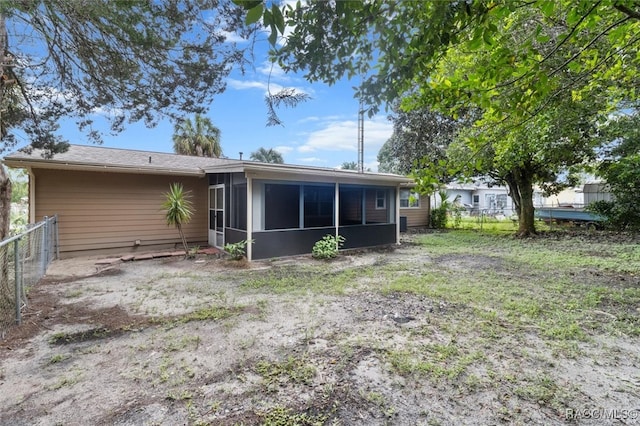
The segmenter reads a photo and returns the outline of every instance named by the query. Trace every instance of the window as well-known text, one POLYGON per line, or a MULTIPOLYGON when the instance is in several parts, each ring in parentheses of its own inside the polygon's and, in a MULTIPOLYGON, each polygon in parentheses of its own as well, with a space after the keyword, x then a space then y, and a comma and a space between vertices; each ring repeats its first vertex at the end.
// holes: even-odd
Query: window
POLYGON ((376 209, 385 209, 386 207, 386 191, 382 190, 377 190, 376 193, 376 209))
POLYGON ((339 210, 340 226, 359 225, 363 223, 363 212, 362 208, 363 202, 363 192, 362 188, 342 186, 340 186, 339 195, 339 210))
POLYGON ((242 230, 246 230, 247 222, 247 187, 246 183, 233 185, 233 194, 232 198, 233 202, 232 219, 231 227, 242 230))
POLYGON ((264 216, 265 224, 265 230, 300 228, 300 186, 287 184, 265 184, 264 216))
POLYGON ((485 207, 486 209, 495 210, 496 208, 496 198, 495 194, 486 194, 485 197, 485 207))
POLYGON ((507 206, 507 195, 505 194, 500 194, 496 195, 496 205, 498 209, 505 209, 507 206))
POLYGON ((318 186, 304 185, 304 228, 334 226, 334 186, 318 186))
POLYGON ((419 194, 408 189, 400 189, 400 208, 420 208, 420 198, 419 194))

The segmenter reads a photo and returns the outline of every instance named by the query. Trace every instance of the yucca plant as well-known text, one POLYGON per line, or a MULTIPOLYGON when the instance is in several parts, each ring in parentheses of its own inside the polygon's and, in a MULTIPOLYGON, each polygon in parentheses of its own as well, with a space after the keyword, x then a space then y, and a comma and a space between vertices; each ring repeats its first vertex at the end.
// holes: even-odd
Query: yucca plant
POLYGON ((192 214, 192 204, 184 190, 182 185, 177 183, 172 183, 170 186, 170 190, 165 194, 166 200, 163 205, 166 212, 166 218, 168 226, 174 226, 178 229, 185 251, 185 255, 188 254, 188 249, 187 242, 182 229, 182 225, 187 223, 190 221, 192 214))

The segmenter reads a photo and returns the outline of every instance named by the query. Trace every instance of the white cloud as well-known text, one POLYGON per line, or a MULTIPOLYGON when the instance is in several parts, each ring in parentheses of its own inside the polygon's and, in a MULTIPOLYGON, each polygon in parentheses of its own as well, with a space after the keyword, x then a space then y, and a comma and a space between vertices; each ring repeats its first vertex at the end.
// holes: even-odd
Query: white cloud
POLYGON ((304 157, 302 158, 298 158, 298 161, 305 163, 326 163, 326 160, 316 157, 304 157))
POLYGON ((218 32, 225 37, 225 41, 231 43, 238 43, 247 42, 248 40, 242 37, 238 34, 234 32, 224 31, 222 30, 218 32))
POLYGON ((286 73, 280 66, 279 64, 268 61, 264 61, 261 66, 257 67, 257 71, 261 74, 266 76, 270 76, 272 79, 276 79, 280 81, 289 81, 290 77, 286 73))
POLYGON ((246 80, 228 79, 227 82, 230 87, 234 89, 241 90, 255 89, 259 89, 266 92, 268 88, 267 83, 262 82, 258 81, 246 80))
POLYGON ((295 150, 293 149, 295 148, 288 146, 277 146, 273 149, 276 151, 282 154, 287 154, 295 150))
MULTIPOLYGON (((279 84, 273 83, 269 83, 261 81, 253 80, 248 80, 228 79, 227 84, 232 88, 238 90, 243 90, 258 89, 264 92, 265 95, 270 91, 272 95, 286 88, 279 84)), ((285 87, 288 88, 292 88, 297 93, 302 93, 309 94, 304 88, 296 87, 285 87)))
MULTIPOLYGON (((358 125, 357 120, 345 120, 337 121, 329 120, 321 126, 318 130, 312 131, 308 134, 307 141, 298 148, 298 152, 307 153, 322 151, 342 151, 357 152, 358 125)), ((364 127, 364 145, 365 153, 370 152, 378 152, 380 148, 392 134, 393 128, 392 124, 384 116, 377 116, 370 120, 365 120, 364 127)))

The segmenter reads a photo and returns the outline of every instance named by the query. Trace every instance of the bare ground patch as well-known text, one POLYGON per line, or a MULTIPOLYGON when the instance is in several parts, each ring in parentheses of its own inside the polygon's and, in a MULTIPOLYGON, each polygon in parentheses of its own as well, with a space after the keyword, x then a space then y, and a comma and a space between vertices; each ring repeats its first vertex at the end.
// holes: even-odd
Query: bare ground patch
MULTIPOLYGON (((455 301, 414 290, 396 291, 388 283, 405 275, 426 287, 435 285, 428 274, 440 270, 438 285, 472 270, 499 271, 501 278, 517 273, 495 254, 438 254, 413 243, 394 250, 351 253, 332 262, 317 262, 306 257, 254 263, 247 268, 236 268, 222 260, 202 258, 199 262, 180 260, 158 260, 121 264, 109 270, 77 272, 72 276, 55 273, 31 291, 24 326, 13 329, 0 348, 0 423, 17 424, 296 424, 638 424, 632 410, 640 408, 638 365, 640 361, 637 336, 594 333, 582 339, 549 338, 540 327, 471 301, 455 301), (309 286, 310 291, 277 291, 267 286, 244 286, 247 282, 268 276, 285 281, 290 271, 299 271, 294 285, 309 286), (348 282, 345 292, 312 290, 317 275, 324 281, 337 277, 348 282), (594 419, 597 409, 619 409, 618 418, 594 419), (582 415, 574 419, 566 413, 582 415)), ((611 286, 613 278, 598 282, 597 275, 585 270, 594 285, 611 286)), ((545 314, 517 305, 523 316, 545 314)), ((606 299, 596 308, 611 316, 606 299)))

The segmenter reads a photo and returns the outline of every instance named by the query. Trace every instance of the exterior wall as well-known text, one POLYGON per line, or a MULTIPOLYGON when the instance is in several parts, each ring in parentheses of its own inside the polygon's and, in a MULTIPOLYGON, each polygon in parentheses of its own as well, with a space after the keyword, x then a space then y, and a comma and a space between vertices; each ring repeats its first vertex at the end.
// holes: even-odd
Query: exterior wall
POLYGON ((472 195, 470 190, 458 189, 447 189, 447 195, 448 195, 447 199, 453 202, 459 195, 459 202, 464 205, 465 204, 472 205, 472 195))
POLYGON ((326 235, 335 235, 335 227, 321 228, 290 230, 283 230, 256 232, 253 233, 253 259, 262 259, 311 253, 315 243, 326 235))
POLYGON ((407 227, 425 227, 429 225, 430 205, 430 196, 420 195, 420 203, 419 207, 400 208, 400 216, 403 217, 403 216, 407 218, 407 227))
POLYGON ((514 207, 513 202, 507 191, 506 187, 494 187, 488 188, 477 189, 473 191, 473 195, 479 195, 479 209, 483 210, 487 210, 489 214, 500 213, 506 215, 510 215, 514 213, 514 207), (506 205, 503 207, 492 206, 488 204, 487 195, 501 195, 506 197, 506 205))
POLYGON ((603 183, 586 183, 583 187, 583 199, 584 205, 588 205, 594 202, 599 201, 613 201, 614 198, 607 184, 603 183))
POLYGON ((396 243, 396 224, 374 224, 372 225, 360 225, 339 227, 339 234, 346 238, 343 247, 345 249, 364 248, 396 243))
POLYGON ((376 189, 367 189, 365 192, 365 219, 366 223, 388 223, 388 218, 387 209, 389 208, 390 200, 385 196, 385 208, 377 208, 377 201, 376 197, 377 193, 376 189))
POLYGON ((182 227, 189 244, 207 245, 207 215, 208 197, 207 182, 204 178, 172 176, 34 169, 35 181, 35 216, 38 221, 44 216, 59 214, 59 239, 61 256, 65 257, 92 252, 125 252, 159 248, 172 249, 180 244, 178 230, 167 225, 162 207, 169 184, 175 182, 182 183, 186 191, 190 191, 194 214, 191 221, 182 227), (136 240, 140 240, 140 246, 135 245, 136 240))

